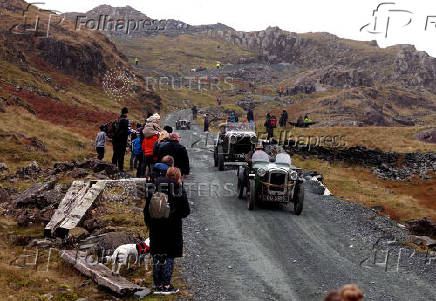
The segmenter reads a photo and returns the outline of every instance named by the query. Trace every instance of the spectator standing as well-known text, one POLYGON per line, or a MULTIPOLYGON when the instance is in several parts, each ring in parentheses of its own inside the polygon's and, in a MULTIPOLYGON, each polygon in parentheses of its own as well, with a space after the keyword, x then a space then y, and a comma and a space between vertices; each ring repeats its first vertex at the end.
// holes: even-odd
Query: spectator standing
POLYGON ((185 147, 179 143, 181 137, 176 133, 172 133, 170 136, 170 141, 164 144, 159 147, 158 157, 158 161, 161 161, 164 156, 171 155, 174 159, 174 166, 181 170, 182 176, 187 177, 190 172, 190 164, 188 155, 187 151, 185 147))
POLYGON ((209 117, 207 113, 204 116, 204 132, 208 132, 209 130, 209 117))
POLYGON ((113 152, 112 163, 116 165, 120 171, 124 171, 124 159, 127 146, 127 142, 129 134, 129 121, 127 118, 128 110, 125 106, 121 111, 121 115, 116 122, 114 136, 112 140, 113 148, 113 152))
POLYGON ((146 176, 151 174, 152 170, 152 166, 155 161, 153 154, 153 150, 154 144, 159 138, 160 134, 163 130, 159 124, 160 120, 160 116, 156 113, 149 117, 144 127, 143 132, 144 138, 142 144, 142 149, 144 156, 143 169, 141 172, 141 174, 146 176))
POLYGON ((104 126, 100 126, 100 132, 97 134, 95 142, 95 145, 98 157, 98 160, 103 160, 105 152, 105 149, 106 143, 109 138, 107 135, 106 131, 105 133, 105 128, 104 126))
POLYGON ((173 272, 175 258, 183 256, 183 240, 182 219, 186 217, 190 214, 190 209, 186 191, 183 189, 180 169, 173 167, 168 169, 165 177, 158 178, 155 183, 157 191, 147 195, 144 211, 144 220, 149 230, 150 236, 150 251, 153 258, 153 278, 155 289, 154 294, 168 295, 177 293, 179 290, 171 285, 171 280, 173 272), (160 193, 157 197, 161 198, 163 197, 167 199, 167 203, 169 207, 169 213, 167 218, 154 218, 153 212, 155 212, 153 198, 155 193, 160 193))
POLYGON ((249 123, 254 123, 254 113, 252 108, 249 108, 248 112, 247 113, 247 119, 249 123))
POLYGON ((138 164, 140 161, 140 157, 142 154, 142 149, 141 140, 139 136, 135 132, 131 134, 132 139, 131 148, 130 171, 131 170, 136 169, 138 168, 138 164))

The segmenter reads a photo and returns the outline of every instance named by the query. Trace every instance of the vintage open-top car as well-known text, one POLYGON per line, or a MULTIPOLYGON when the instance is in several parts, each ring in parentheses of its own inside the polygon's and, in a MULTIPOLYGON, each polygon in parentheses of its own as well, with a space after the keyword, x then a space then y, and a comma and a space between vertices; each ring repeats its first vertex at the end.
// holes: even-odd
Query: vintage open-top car
POLYGON ((190 130, 191 126, 191 122, 187 120, 183 119, 180 119, 176 121, 176 129, 179 130, 190 130))
POLYGON ((261 202, 276 203, 280 203, 288 205, 296 215, 300 215, 303 209, 304 195, 303 181, 300 176, 300 170, 291 164, 291 159, 288 153, 280 153, 274 158, 270 158, 266 152, 258 150, 253 155, 250 162, 244 167, 240 167, 238 171, 238 186, 239 198, 243 198, 244 189, 246 189, 246 196, 247 206, 249 210, 253 210, 256 204, 261 202))
POLYGON ((254 147, 257 141, 255 130, 255 124, 243 122, 238 123, 232 122, 228 122, 220 125, 220 133, 217 139, 214 150, 214 161, 215 167, 218 167, 220 171, 224 170, 225 164, 236 165, 239 163, 245 162, 245 155, 249 153, 254 147))

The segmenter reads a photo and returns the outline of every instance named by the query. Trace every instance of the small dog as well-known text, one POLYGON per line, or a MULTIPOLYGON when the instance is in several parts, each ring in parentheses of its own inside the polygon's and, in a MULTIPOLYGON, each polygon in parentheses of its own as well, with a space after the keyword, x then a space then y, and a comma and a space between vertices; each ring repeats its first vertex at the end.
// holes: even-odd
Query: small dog
POLYGON ((112 256, 106 256, 106 262, 112 261, 112 273, 118 275, 122 266, 128 264, 130 258, 135 258, 134 264, 138 264, 140 261, 140 259, 149 254, 150 248, 150 242, 149 238, 144 242, 133 244, 125 244, 120 246, 116 248, 112 256))

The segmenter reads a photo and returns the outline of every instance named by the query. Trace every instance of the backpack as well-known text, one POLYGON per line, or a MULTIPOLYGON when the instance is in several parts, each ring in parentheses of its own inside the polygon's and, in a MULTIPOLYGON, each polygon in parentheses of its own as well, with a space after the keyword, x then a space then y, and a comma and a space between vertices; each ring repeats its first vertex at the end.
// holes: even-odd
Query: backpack
POLYGON ((106 132, 109 138, 115 138, 119 130, 120 120, 118 119, 113 121, 112 121, 105 124, 106 130, 106 132))
POLYGON ((168 195, 164 193, 160 192, 155 192, 152 197, 150 201, 150 205, 149 207, 150 217, 153 219, 165 219, 169 218, 170 212, 170 206, 168 202, 168 195))
POLYGON ((274 116, 270 118, 270 124, 272 128, 276 128, 277 124, 277 120, 275 116, 274 116))
POLYGON ((135 139, 132 144, 133 144, 133 154, 136 155, 140 155, 142 152, 142 147, 140 138, 139 137, 135 139))

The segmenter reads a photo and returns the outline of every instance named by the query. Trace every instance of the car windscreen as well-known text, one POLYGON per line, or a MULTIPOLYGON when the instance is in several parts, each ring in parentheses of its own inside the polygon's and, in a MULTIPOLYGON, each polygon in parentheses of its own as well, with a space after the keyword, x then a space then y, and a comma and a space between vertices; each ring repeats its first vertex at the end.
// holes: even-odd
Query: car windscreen
POLYGON ((252 157, 252 161, 253 163, 260 162, 269 162, 269 157, 267 153, 263 151, 259 150, 257 152, 256 150, 252 157))
POLYGON ((255 132, 255 127, 254 123, 232 122, 228 122, 226 125, 226 132, 232 131, 237 132, 255 132))
POLYGON ((291 159, 289 154, 285 153, 279 153, 281 154, 277 154, 276 159, 276 164, 284 164, 290 166, 291 164, 291 159))

